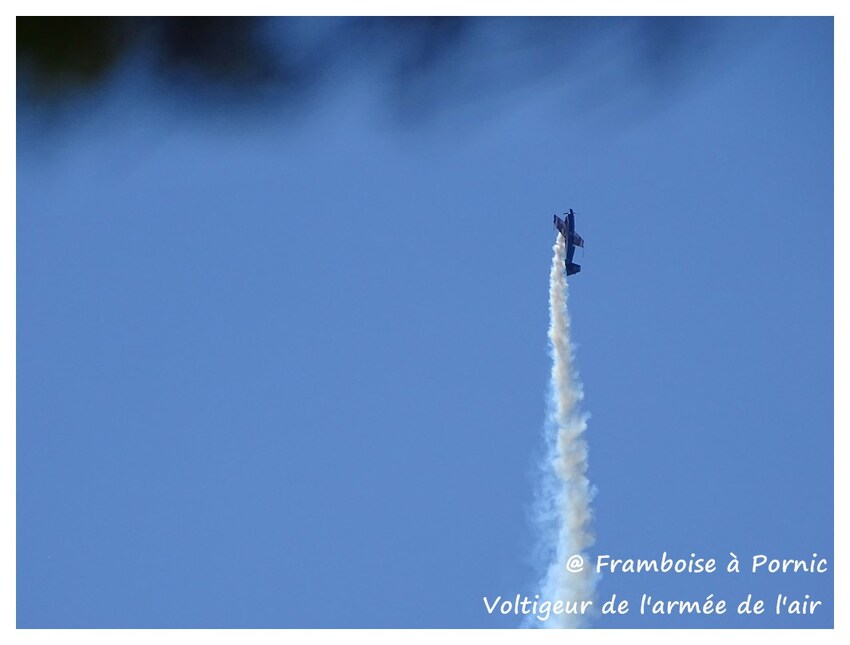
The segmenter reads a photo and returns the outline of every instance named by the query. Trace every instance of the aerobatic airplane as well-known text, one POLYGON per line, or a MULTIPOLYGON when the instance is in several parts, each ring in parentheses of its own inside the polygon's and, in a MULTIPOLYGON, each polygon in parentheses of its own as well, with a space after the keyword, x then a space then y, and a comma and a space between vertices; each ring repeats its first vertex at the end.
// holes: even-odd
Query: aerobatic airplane
POLYGON ((566 222, 554 214, 554 225, 563 236, 567 246, 565 263, 566 273, 568 276, 577 273, 581 270, 581 266, 572 262, 576 246, 584 248, 584 242, 582 237, 575 232, 575 214, 571 208, 566 214, 566 222))

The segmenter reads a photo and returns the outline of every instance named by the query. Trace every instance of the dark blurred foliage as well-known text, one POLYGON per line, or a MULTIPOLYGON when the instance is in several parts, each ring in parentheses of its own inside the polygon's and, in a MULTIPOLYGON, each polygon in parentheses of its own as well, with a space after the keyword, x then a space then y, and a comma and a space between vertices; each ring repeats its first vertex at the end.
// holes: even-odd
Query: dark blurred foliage
POLYGON ((17 17, 17 60, 19 96, 42 105, 61 105, 62 99, 92 90, 105 83, 122 62, 135 56, 144 61, 156 78, 174 90, 224 94, 243 102, 270 98, 295 103, 305 99, 304 89, 326 82, 332 71, 352 74, 367 67, 379 69, 387 85, 388 96, 401 111, 428 111, 439 103, 473 94, 499 93, 558 72, 581 78, 584 51, 612 41, 605 54, 630 75, 662 95, 684 84, 700 66, 721 51, 725 56, 745 42, 739 37, 735 44, 723 36, 732 19, 668 18, 573 18, 361 17, 327 18, 180 17, 159 18, 107 17, 39 18, 17 17))
POLYGON ((131 33, 125 29, 126 23, 120 19, 93 17, 59 18, 50 17, 44 18, 18 17, 16 38, 18 70, 20 75, 22 65, 31 68, 33 83, 37 92, 56 92, 70 85, 85 85, 97 82, 120 57, 131 41, 131 33))
POLYGON ((229 84, 247 87, 273 79, 277 73, 275 57, 258 36, 261 19, 240 17, 115 18, 104 17, 17 17, 17 59, 19 75, 24 73, 34 95, 39 100, 53 99, 69 90, 94 86, 103 81, 118 63, 135 50, 143 47, 152 54, 152 63, 158 72, 171 80, 193 78, 209 84, 229 84))

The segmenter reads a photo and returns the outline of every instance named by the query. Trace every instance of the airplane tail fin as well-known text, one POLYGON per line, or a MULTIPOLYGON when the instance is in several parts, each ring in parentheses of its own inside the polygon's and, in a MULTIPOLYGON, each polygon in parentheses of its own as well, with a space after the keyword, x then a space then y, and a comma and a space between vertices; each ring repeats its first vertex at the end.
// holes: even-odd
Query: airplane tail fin
POLYGON ((581 271, 581 266, 574 263, 569 262, 565 263, 567 276, 572 275, 581 271))

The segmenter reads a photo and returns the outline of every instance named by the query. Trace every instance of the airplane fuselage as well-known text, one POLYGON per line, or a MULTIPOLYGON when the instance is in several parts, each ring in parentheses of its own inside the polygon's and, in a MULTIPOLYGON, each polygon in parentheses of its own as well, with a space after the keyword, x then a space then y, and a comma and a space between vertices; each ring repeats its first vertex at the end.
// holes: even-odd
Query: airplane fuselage
POLYGON ((575 212, 570 208, 565 214, 566 222, 554 214, 554 225, 564 238, 566 245, 566 252, 565 267, 567 275, 572 275, 581 271, 581 266, 573 262, 574 255, 576 246, 584 247, 584 240, 575 231, 575 212))

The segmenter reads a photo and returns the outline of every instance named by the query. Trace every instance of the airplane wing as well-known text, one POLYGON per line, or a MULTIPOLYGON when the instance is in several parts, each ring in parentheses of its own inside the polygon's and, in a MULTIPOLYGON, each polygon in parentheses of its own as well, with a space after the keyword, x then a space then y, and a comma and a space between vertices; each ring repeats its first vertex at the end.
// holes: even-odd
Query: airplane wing
POLYGON ((554 224, 558 231, 563 235, 565 239, 568 239, 568 232, 567 227, 564 221, 560 219, 557 215, 554 215, 554 224))
POLYGON ((576 233, 574 233, 573 236, 573 241, 574 245, 580 247, 584 248, 584 241, 582 237, 576 233))

